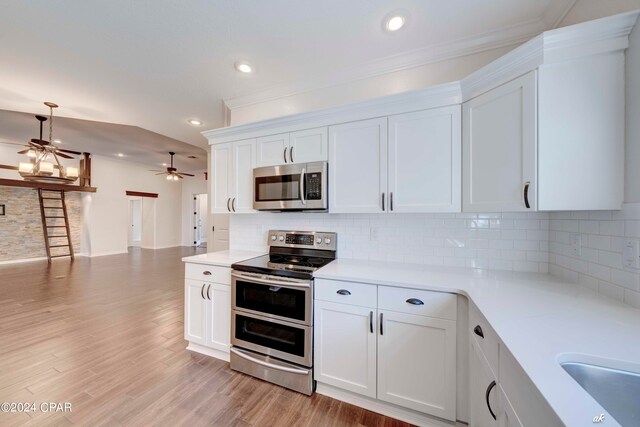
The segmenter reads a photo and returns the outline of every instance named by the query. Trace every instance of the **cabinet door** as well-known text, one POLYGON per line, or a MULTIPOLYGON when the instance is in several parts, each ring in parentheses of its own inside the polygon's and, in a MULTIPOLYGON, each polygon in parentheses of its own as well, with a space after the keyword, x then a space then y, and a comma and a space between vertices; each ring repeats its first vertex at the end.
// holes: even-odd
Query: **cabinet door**
POLYGON ((474 339, 470 339, 469 354, 469 425, 475 427, 496 427, 498 424, 491 414, 490 407, 496 416, 498 415, 498 401, 497 397, 498 387, 495 383, 496 378, 492 374, 487 362, 474 341, 474 339), (488 399, 489 405, 487 403, 487 391, 489 391, 488 399))
POLYGON ((257 159, 256 166, 258 167, 280 165, 287 163, 289 163, 289 133, 273 135, 257 138, 257 159))
POLYGON ((459 106, 448 107, 397 115, 389 117, 389 212, 459 212, 461 207, 461 112, 459 106))
POLYGON ((232 143, 212 145, 211 156, 212 179, 211 182, 211 205, 213 213, 226 213, 230 212, 230 197, 232 161, 231 162, 232 143))
POLYGON ((387 118, 378 118, 333 126, 329 127, 329 151, 330 161, 329 184, 329 212, 334 213, 378 213, 386 211, 388 205, 387 188, 387 118))
POLYGON ((328 144, 327 127, 317 128, 294 132, 290 133, 290 145, 288 157, 288 161, 294 163, 303 163, 321 161, 328 161, 328 144))
POLYGON ((230 336, 230 320, 231 294, 229 285, 213 284, 206 289, 207 297, 211 299, 207 301, 208 310, 207 321, 208 325, 207 332, 207 337, 205 345, 225 352, 229 352, 230 336))
POLYGON ((185 330, 185 340, 199 344, 205 344, 206 330, 207 304, 208 300, 204 296, 207 286, 206 282, 191 280, 186 280, 185 289, 185 318, 184 322, 185 330))
POLYGON ((472 212, 527 211, 536 210, 537 180, 537 103, 536 72, 533 71, 477 97, 463 104, 463 211, 472 212), (526 207, 525 199, 528 199, 529 208, 526 207))
POLYGON ((372 308, 353 306, 316 300, 314 310, 314 380, 370 397, 376 398, 376 309, 372 308))
POLYGON ((381 310, 378 343, 378 399, 446 419, 455 421, 456 417, 456 322, 453 321, 381 310))
POLYGON ((233 149, 232 158, 233 160, 231 184, 233 189, 230 194, 232 198, 231 205, 232 211, 238 213, 253 213, 253 199, 254 195, 253 178, 253 169, 256 163, 256 139, 248 139, 250 140, 237 141, 233 143, 233 149))
POLYGON ((501 386, 497 386, 497 391, 499 403, 499 410, 497 416, 497 425, 500 427, 524 427, 520 420, 501 386))

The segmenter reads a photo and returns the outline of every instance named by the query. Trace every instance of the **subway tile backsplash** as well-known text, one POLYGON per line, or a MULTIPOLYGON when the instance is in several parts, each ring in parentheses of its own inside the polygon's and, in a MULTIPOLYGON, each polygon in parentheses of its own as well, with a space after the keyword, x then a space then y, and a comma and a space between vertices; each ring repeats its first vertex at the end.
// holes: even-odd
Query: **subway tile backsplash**
POLYGON ((640 204, 624 204, 622 211, 566 212, 554 212, 550 214, 549 237, 549 269, 551 274, 571 282, 586 286, 612 298, 621 301, 640 309, 640 271, 623 267, 623 259, 622 250, 625 239, 640 239, 640 204))
POLYGON ((251 215, 232 215, 230 225, 230 237, 231 249, 267 251, 267 233, 269 229, 284 229, 338 232, 338 257, 452 266, 546 273, 590 288, 640 309, 640 271, 623 268, 622 247, 625 238, 640 238, 640 204, 626 204, 621 211, 526 213, 393 214, 262 213, 251 215))
POLYGON ((231 249, 267 250, 267 233, 269 229, 285 229, 338 232, 338 257, 426 264, 548 273, 549 213, 447 214, 337 214, 315 213, 260 213, 253 215, 232 215, 230 226, 231 249))

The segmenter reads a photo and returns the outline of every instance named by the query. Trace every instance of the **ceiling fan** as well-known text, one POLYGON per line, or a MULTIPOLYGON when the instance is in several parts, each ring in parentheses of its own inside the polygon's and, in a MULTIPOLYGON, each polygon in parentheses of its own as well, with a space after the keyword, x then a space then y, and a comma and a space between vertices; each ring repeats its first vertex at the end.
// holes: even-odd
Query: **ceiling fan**
POLYGON ((174 165, 174 161, 173 163, 175 152, 169 152, 171 157, 170 166, 166 168, 166 171, 156 170, 149 170, 153 172, 160 172, 155 174, 158 175, 166 174, 166 179, 169 180, 177 181, 185 176, 189 176, 193 177, 195 175, 191 174, 182 172, 178 172, 174 165))

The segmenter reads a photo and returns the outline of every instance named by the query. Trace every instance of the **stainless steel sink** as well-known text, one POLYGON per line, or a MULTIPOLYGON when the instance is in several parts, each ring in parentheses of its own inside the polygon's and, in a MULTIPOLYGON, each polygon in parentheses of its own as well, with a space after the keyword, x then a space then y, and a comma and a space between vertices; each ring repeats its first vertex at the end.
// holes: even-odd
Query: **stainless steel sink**
POLYGON ((564 370, 608 412, 621 426, 640 426, 640 373, 632 372, 576 362, 565 362, 560 364, 564 370))

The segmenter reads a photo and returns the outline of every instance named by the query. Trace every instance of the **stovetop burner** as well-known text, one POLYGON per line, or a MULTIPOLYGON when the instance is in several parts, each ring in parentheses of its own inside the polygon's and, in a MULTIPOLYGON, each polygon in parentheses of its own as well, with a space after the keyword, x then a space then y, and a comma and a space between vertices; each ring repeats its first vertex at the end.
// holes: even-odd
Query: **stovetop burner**
POLYGON ((335 259, 335 243, 336 237, 335 233, 294 232, 276 231, 269 231, 270 238, 269 243, 270 247, 269 254, 233 264, 232 268, 239 271, 307 279, 312 278, 313 272, 335 259), (282 235, 282 239, 277 238, 282 235))

